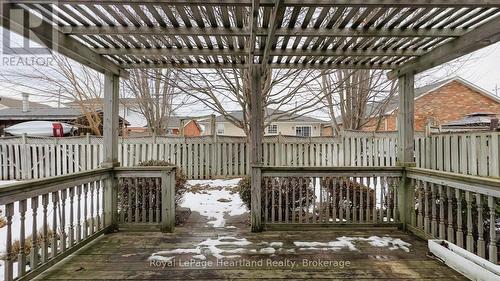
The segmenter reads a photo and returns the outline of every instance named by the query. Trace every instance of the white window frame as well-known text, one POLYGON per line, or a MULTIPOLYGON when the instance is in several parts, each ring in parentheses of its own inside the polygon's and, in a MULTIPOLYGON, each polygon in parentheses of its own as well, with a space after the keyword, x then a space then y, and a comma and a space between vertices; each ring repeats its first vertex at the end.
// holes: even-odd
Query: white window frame
POLYGON ((312 135, 312 126, 310 125, 297 125, 299 126, 295 126, 295 135, 297 136, 304 137, 311 137, 312 135), (305 128, 309 128, 309 135, 307 136, 304 135, 303 132, 299 135, 297 131, 300 127, 301 129, 305 128))
POLYGON ((224 135, 224 130, 225 128, 224 123, 217 123, 216 126, 216 134, 219 135, 224 135))
POLYGON ((276 124, 270 124, 267 129, 267 133, 271 135, 275 135, 278 134, 278 125, 276 124), (273 130, 270 129, 273 128, 273 130))

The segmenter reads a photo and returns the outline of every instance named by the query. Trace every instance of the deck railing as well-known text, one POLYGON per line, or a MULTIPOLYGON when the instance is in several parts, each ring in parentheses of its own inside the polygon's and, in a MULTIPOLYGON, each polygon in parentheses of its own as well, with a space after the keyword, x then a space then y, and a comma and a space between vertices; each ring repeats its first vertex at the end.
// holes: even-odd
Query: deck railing
POLYGON ((394 167, 333 167, 329 168, 293 167, 263 167, 261 171, 262 183, 262 210, 264 227, 269 229, 286 228, 301 226, 310 227, 314 225, 321 226, 346 224, 385 225, 398 223, 398 213, 397 193, 402 173, 402 168, 394 167))
POLYGON ((175 167, 130 167, 115 168, 115 175, 118 179, 118 210, 119 228, 126 228, 137 227, 143 230, 145 227, 158 228, 168 232, 173 231, 175 223, 175 167))
MULTIPOLYGON (((174 218, 174 203, 175 167, 144 167, 116 168, 108 167, 43 179, 26 181, 7 185, 0 187, 0 218, 4 217, 5 227, 0 228, 0 244, 1 260, 3 264, 3 280, 30 279, 48 268, 102 234, 116 228, 118 222, 144 223, 160 225, 162 230, 167 231, 173 230, 174 218), (133 196, 142 195, 142 200, 151 195, 156 196, 155 205, 134 205, 124 205, 123 190, 136 190, 133 196), (122 215, 133 208, 136 219, 130 221, 128 217, 122 215), (144 184, 149 181, 157 182, 161 185, 154 185, 155 190, 144 184), (155 208, 152 221, 152 215, 150 208, 155 208), (117 186, 117 178, 123 184, 117 186), (128 186, 124 186, 123 182, 128 182, 128 186), (149 209, 144 212, 145 206, 149 209), (117 220, 121 216, 122 220, 117 220)), ((118 227, 126 227, 121 223, 118 227)))
POLYGON ((498 260, 498 254, 497 250, 499 237, 497 233, 500 229, 500 179, 463 175, 418 168, 406 168, 406 175, 411 181, 411 185, 415 195, 415 203, 411 221, 410 230, 425 238, 436 238, 446 240, 496 264, 498 260))
MULTIPOLYGON (((189 179, 200 179, 230 177, 241 177, 250 174, 250 151, 245 137, 215 136, 189 137, 153 136, 151 137, 140 137, 120 138, 118 146, 118 160, 124 168, 136 166, 141 162, 149 160, 162 160, 167 161, 182 169, 189 179)), ((397 134, 393 132, 379 132, 345 131, 340 137, 325 137, 264 136, 262 147, 262 162, 264 166, 315 167, 367 166, 372 167, 397 165, 397 134)), ((43 178, 98 168, 103 159, 103 141, 101 137, 88 136, 84 137, 50 138, 30 137, 12 137, 0 138, 0 180, 43 178)), ((421 133, 415 134, 415 161, 418 167, 472 175, 491 176, 500 176, 500 132, 473 132, 425 136, 421 133)))

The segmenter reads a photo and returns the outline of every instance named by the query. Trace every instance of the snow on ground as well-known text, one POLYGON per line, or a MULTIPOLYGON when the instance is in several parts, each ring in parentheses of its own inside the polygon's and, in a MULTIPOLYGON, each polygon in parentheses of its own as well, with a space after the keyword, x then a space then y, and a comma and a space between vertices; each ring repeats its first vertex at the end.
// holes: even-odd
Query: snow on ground
POLYGON ((190 180, 187 182, 188 190, 185 195, 180 207, 185 207, 197 212, 209 219, 209 224, 217 228, 234 228, 230 226, 226 226, 226 221, 225 216, 234 216, 241 215, 249 211, 248 210, 240 198, 238 194, 234 189, 241 179, 235 179, 225 180, 220 179, 216 180, 190 180))
POLYGON ((324 242, 312 241, 296 241, 288 247, 284 247, 284 242, 274 241, 268 242, 264 241, 256 243, 249 241, 245 238, 239 238, 231 236, 223 236, 216 239, 209 238, 193 246, 193 248, 181 248, 170 250, 154 252, 149 258, 150 260, 165 261, 169 261, 178 258, 205 260, 211 256, 217 259, 231 259, 241 257, 240 254, 264 255, 272 256, 282 253, 293 253, 297 250, 301 252, 322 251, 338 251, 342 250, 359 251, 356 246, 357 243, 367 243, 374 247, 388 247, 389 250, 402 250, 409 253, 411 244, 400 239, 387 236, 380 237, 376 236, 366 237, 340 237, 333 241, 324 242))
POLYGON ((299 250, 326 250, 337 251, 342 249, 347 248, 352 251, 358 251, 354 244, 355 242, 359 241, 363 241, 368 243, 374 247, 389 247, 390 250, 395 250, 400 249, 409 252, 409 247, 412 245, 398 238, 393 238, 388 236, 380 237, 376 236, 372 236, 367 238, 359 237, 344 237, 339 237, 336 241, 324 242, 304 242, 298 241, 294 242, 294 246, 300 247, 299 250))

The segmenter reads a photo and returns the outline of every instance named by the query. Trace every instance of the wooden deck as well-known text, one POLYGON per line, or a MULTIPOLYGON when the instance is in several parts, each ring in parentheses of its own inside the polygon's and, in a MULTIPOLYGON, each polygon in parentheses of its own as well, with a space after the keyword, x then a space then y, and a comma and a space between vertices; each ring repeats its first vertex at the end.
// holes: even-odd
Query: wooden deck
POLYGON ((429 279, 458 280, 467 280, 461 275, 437 261, 427 257, 426 242, 395 229, 383 228, 332 229, 331 231, 309 231, 267 232, 255 234, 248 231, 249 227, 243 227, 247 217, 232 217, 227 223, 239 228, 219 229, 207 227, 203 217, 194 212, 185 225, 177 228, 175 234, 164 234, 156 232, 129 232, 125 231, 103 236, 95 242, 71 256, 39 277, 39 280, 54 280, 155 279, 190 280, 242 279, 278 279, 301 280, 323 279, 352 280, 425 280, 429 279), (370 245, 368 241, 354 241, 355 250, 333 244, 297 245, 293 242, 320 242, 325 243, 342 240, 344 236, 352 238, 367 238, 371 236, 398 238, 410 244, 408 253, 400 247, 378 247, 370 245), (213 253, 219 250, 225 251, 218 254, 225 256, 222 260, 228 262, 244 261, 251 264, 218 264, 213 253), (178 263, 193 260, 200 253, 208 258, 204 262, 213 264, 194 264, 188 265, 178 263), (154 252, 174 250, 191 253, 164 253, 153 262, 149 260, 154 252), (175 265, 168 264, 164 267, 161 260, 174 256, 175 265), (303 264, 303 260, 327 262, 323 264, 303 264), (342 249, 331 249, 338 246, 342 249), (262 265, 256 263, 262 260, 262 265), (344 261, 344 267, 339 263, 344 261), (240 257, 228 257, 236 255, 240 257), (282 262, 289 264, 278 264, 282 262))

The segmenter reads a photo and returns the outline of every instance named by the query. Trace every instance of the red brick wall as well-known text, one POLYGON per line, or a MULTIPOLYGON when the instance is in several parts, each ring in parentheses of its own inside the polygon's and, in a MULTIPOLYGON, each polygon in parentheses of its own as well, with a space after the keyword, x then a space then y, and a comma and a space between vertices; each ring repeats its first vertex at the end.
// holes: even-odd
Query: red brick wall
MULTIPOLYGON (((424 131, 428 118, 433 118, 436 125, 443 124, 450 121, 461 119, 467 114, 475 112, 493 112, 500 116, 500 103, 479 93, 463 84, 457 81, 453 81, 436 90, 430 92, 415 100, 415 130, 420 131, 424 131)), ((397 114, 397 109, 392 115, 383 118, 379 130, 383 131, 386 130, 397 130, 396 122, 397 114)), ((369 124, 362 129, 372 131, 376 129, 373 124, 369 124)))

